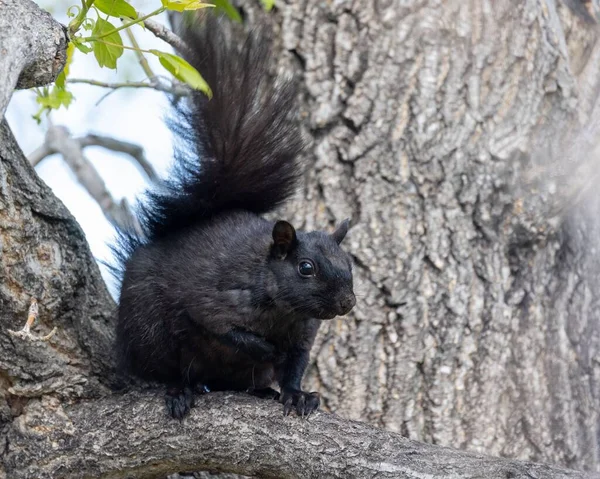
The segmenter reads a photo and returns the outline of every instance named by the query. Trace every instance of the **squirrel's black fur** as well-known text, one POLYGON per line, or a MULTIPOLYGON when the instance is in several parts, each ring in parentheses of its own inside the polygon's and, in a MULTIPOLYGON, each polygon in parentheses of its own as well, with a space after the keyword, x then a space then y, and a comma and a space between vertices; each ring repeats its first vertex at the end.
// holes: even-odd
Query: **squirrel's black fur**
POLYGON ((271 222, 258 216, 281 204, 294 192, 301 170, 298 157, 302 149, 301 135, 294 117, 295 90, 291 82, 273 81, 268 72, 269 46, 261 34, 251 34, 241 47, 223 31, 223 23, 208 15, 198 28, 187 30, 183 36, 189 48, 185 58, 202 73, 214 92, 211 100, 199 92, 176 110, 173 129, 183 144, 176 156, 175 167, 166 185, 150 194, 139 212, 143 236, 123 234, 116 250, 121 263, 122 281, 117 328, 117 349, 124 368, 138 376, 167 383, 167 407, 172 416, 182 418, 193 404, 193 391, 220 390, 252 390, 257 394, 281 399, 286 414, 293 407, 304 416, 319 407, 318 393, 304 393, 300 386, 320 320, 347 313, 354 305, 350 257, 338 246, 348 230, 346 221, 332 235, 321 232, 297 232, 287 221, 271 222), (277 381, 282 395, 270 388, 277 381))

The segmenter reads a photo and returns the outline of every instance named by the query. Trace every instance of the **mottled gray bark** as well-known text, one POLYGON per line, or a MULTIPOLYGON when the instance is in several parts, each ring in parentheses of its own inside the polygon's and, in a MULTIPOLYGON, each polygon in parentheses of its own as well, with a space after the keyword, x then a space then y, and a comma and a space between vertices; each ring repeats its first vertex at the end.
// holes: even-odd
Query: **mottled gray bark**
POLYGON ((30 88, 47 84, 53 82, 62 69, 66 59, 67 34, 61 25, 52 19, 50 14, 40 9, 31 0, 0 0, 0 119, 3 117, 14 88, 30 88), (23 32, 23 35, 15 35, 15 32, 23 32))
POLYGON ((600 49, 597 24, 585 12, 597 7, 596 2, 570 2, 572 8, 559 1, 351 1, 291 0, 283 8, 281 26, 274 37, 283 37, 281 64, 292 65, 305 84, 303 103, 313 145, 304 196, 288 212, 310 229, 353 218, 347 244, 356 261, 358 303, 351 320, 339 319, 326 323, 314 349, 308 384, 323 393, 326 408, 348 418, 365 420, 414 439, 522 459, 540 460, 600 471, 600 301, 598 250, 598 124, 597 100, 600 77, 600 49))
POLYGON ((66 406, 50 399, 32 400, 26 407, 26 417, 20 419, 8 438, 11 452, 4 457, 10 478, 105 477, 115 478, 126 477, 159 478, 173 471, 197 468, 238 472, 266 478, 363 478, 368 477, 421 479, 437 477, 502 479, 511 478, 584 479, 586 474, 553 467, 494 458, 415 442, 393 433, 324 413, 318 413, 308 421, 293 417, 283 418, 280 405, 270 401, 261 402, 250 396, 216 393, 201 398, 197 407, 183 423, 166 418, 161 401, 152 393, 131 393, 124 396, 114 396, 92 402, 66 406))
POLYGON ((34 397, 46 393, 56 393, 65 397, 94 396, 106 391, 101 384, 114 370, 110 347, 113 335, 112 326, 114 306, 79 226, 64 206, 38 176, 24 157, 6 123, 2 121, 0 125, 0 382, 0 408, 4 419, 8 418, 11 401, 23 397, 34 397), (35 331, 42 336, 56 326, 58 332, 47 342, 35 342, 13 338, 7 330, 20 330, 25 323, 31 298, 37 299, 40 311, 35 331))
POLYGON ((20 398, 39 396, 45 393, 55 393, 62 397, 93 396, 105 391, 101 378, 113 370, 111 354, 108 348, 112 335, 111 321, 113 306, 79 226, 63 205, 54 196, 25 159, 3 117, 4 99, 9 97, 15 86, 41 86, 54 80, 65 63, 66 35, 61 26, 30 0, 0 0, 0 70, 4 75, 0 84, 0 251, 0 385, 0 417, 4 422, 11 417, 11 412, 20 408, 20 398), (39 332, 48 332, 56 325, 58 333, 47 343, 24 341, 10 336, 8 329, 16 331, 24 326, 31 298, 37 299, 40 311, 37 327, 39 332))
MULTIPOLYGON (((398 0, 339 2, 297 0, 270 17, 282 39, 281 63, 296 70, 303 80, 303 104, 314 145, 304 196, 293 206, 297 220, 310 229, 351 216, 354 224, 347 243, 356 260, 358 305, 352 318, 327 322, 315 348, 308 382, 323 393, 325 407, 347 417, 369 421, 383 429, 320 412, 308 422, 282 417, 279 405, 241 395, 209 394, 183 423, 167 420, 157 391, 116 394, 108 390, 116 381, 111 353, 113 306, 78 225, 30 167, 5 123, 0 124, 0 421, 0 477, 161 477, 179 470, 211 469, 268 477, 593 477, 586 474, 420 444, 401 436, 488 453, 598 470, 600 380, 597 223, 598 200, 594 194, 595 103, 600 79, 596 26, 556 1, 405 2, 398 0), (31 297, 37 298, 41 310, 32 337, 11 335, 24 324, 31 297), (55 327, 58 332, 45 342, 34 340, 55 327)), ((2 18, 18 37, 53 35, 56 25, 35 24, 43 15, 35 13, 25 29, 23 22, 2 18)), ((0 17, 18 3, 34 9, 30 1, 0 0, 0 17)), ((254 18, 258 1, 247 5, 248 18, 254 18)))

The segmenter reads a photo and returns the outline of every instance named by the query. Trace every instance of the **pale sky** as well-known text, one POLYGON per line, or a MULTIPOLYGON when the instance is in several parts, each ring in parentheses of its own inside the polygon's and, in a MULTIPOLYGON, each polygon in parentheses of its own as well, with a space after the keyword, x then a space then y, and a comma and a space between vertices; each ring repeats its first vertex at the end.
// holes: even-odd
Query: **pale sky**
MULTIPOLYGON (((69 87, 76 98, 68 110, 63 109, 53 112, 51 117, 54 124, 66 126, 75 136, 96 133, 139 144, 144 148, 148 159, 161 176, 165 175, 172 160, 172 147, 170 131, 165 127, 164 120, 169 111, 168 101, 163 93, 143 89, 122 89, 115 91, 97 105, 95 104, 110 90, 88 85, 74 84, 69 87)), ((47 183, 75 217, 84 231, 94 256, 99 259, 107 260, 111 258, 108 246, 114 231, 97 204, 77 182, 74 175, 58 154, 44 159, 36 169, 41 178, 47 183)), ((132 204, 147 186, 145 177, 127 155, 115 153, 96 147, 90 147, 85 150, 87 156, 101 175, 115 200, 126 197, 132 204)), ((33 91, 19 91, 14 94, 6 115, 10 126, 25 154, 29 154, 42 143, 47 124, 44 120, 39 127, 31 117, 38 109, 33 91)), ((85 78, 111 82, 128 80, 140 81, 145 78, 132 52, 125 52, 118 65, 118 71, 99 68, 93 54, 85 55, 76 50, 70 74, 70 78, 85 78)), ((168 45, 138 27, 134 31, 139 44, 144 49, 153 48, 169 52, 173 51, 168 45)), ((69 3, 41 0, 36 2, 43 7, 53 4, 53 15, 62 23, 67 24, 66 9, 69 3)), ((130 2, 141 12, 150 12, 160 5, 159 0, 135 1, 130 2)), ((149 59, 154 72, 167 75, 154 56, 149 59)), ((110 276, 102 264, 103 276, 110 282, 110 276)), ((163 15, 156 20, 167 22, 163 15)), ((112 23, 118 26, 118 19, 112 23)), ((114 286, 110 288, 114 295, 114 286)))

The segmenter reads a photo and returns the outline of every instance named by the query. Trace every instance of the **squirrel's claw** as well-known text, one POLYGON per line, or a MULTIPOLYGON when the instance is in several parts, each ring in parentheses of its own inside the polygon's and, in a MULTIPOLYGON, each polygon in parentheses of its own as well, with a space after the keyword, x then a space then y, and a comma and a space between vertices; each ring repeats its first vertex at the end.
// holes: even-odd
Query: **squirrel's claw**
POLYGON ((284 417, 290 414, 292 408, 295 407, 297 415, 301 417, 307 418, 320 407, 320 396, 318 392, 313 392, 309 393, 299 390, 291 390, 283 390, 281 396, 280 400, 284 405, 284 417))
POLYGON ((293 404, 293 400, 290 396, 284 404, 284 408, 283 413, 284 416, 288 416, 291 411, 293 404))
POLYGON ((167 390, 165 397, 166 408, 169 415, 176 419, 182 420, 189 412, 192 407, 194 407, 194 395, 191 389, 186 387, 182 389, 178 388, 171 388, 167 390))

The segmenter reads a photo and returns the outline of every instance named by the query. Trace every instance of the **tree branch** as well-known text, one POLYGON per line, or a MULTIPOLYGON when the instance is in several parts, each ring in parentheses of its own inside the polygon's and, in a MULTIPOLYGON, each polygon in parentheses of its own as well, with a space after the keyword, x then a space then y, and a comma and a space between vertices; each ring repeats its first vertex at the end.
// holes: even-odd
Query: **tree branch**
POLYGON ((146 158, 143 148, 139 145, 109 137, 93 134, 89 134, 85 136, 77 139, 77 140, 82 148, 90 146, 99 146, 109 150, 129 154, 143 170, 150 181, 154 182, 158 180, 158 176, 151 163, 146 158))
POLYGON ((0 120, 2 119, 14 88, 30 88, 47 84, 53 82, 64 66, 66 59, 67 37, 64 28, 47 13, 30 0, 1 0, 0 5, 0 70, 2 77, 0 84, 0 120))
POLYGON ((146 159, 146 155, 143 148, 138 145, 106 136, 90 134, 77 139, 82 148, 90 146, 100 146, 109 150, 116 151, 120 153, 126 153, 136 161, 136 162, 142 169, 150 181, 158 181, 158 176, 151 163, 146 159))
POLYGON ((50 126, 46 134, 45 143, 49 151, 60 153, 67 164, 75 174, 79 183, 83 186, 98 204, 109 221, 115 225, 126 229, 137 228, 137 222, 126 201, 116 202, 108 191, 102 178, 83 153, 82 144, 76 139, 71 136, 69 131, 64 126, 50 126))
MULTIPOLYGON (((48 187, 37 175, 22 153, 5 120, 0 122, 0 240, 4 246, 0 255, 0 277, 4 278, 0 293, 0 378, 0 422, 13 421, 8 402, 24 404, 25 398, 41 396, 50 393, 59 398, 95 397, 107 392, 105 386, 107 378, 112 377, 115 363, 112 347, 114 332, 114 304, 108 292, 79 225, 48 187), (14 337, 8 331, 21 329, 33 296, 39 304, 39 315, 30 330, 37 337, 46 336, 56 326, 58 332, 47 342, 33 342, 14 337)), ((2 452, 0 452, 0 477, 4 477, 2 470, 2 452)))
POLYGON ((47 157, 57 152, 53 150, 44 142, 44 143, 31 153, 28 157, 29 162, 35 167, 43 160, 47 157))
POLYGON ((146 158, 143 148, 135 144, 100 135, 90 134, 80 138, 73 138, 65 127, 59 126, 50 126, 46 134, 45 142, 28 156, 30 163, 35 166, 48 156, 55 153, 60 153, 67 164, 75 174, 80 183, 97 202, 110 222, 121 227, 138 227, 138 223, 126 202, 116 203, 108 191, 101 177, 83 153, 83 149, 90 146, 99 146, 110 150, 128 154, 141 168, 145 173, 150 181, 154 182, 158 180, 158 176, 152 165, 146 158))
POLYGON ((142 52, 141 53, 140 47, 131 29, 127 29, 126 33, 130 42, 135 49, 136 47, 135 53, 138 59, 139 64, 146 75, 149 79, 155 78, 155 75, 150 66, 146 58, 142 52))
POLYGON ((180 423, 166 416, 161 392, 135 392, 57 409, 51 401, 31 401, 8 435, 7 450, 4 461, 7 475, 12 478, 91 477, 162 477, 181 470, 213 470, 265 477, 300 478, 363 478, 367 477, 392 478, 406 477, 415 478, 447 477, 500 479, 537 477, 548 479, 593 477, 586 474, 549 466, 491 457, 411 441, 399 435, 358 422, 344 420, 329 413, 318 413, 307 421, 294 416, 283 418, 281 404, 240 394, 215 393, 200 397, 190 416, 180 423))
POLYGON ((183 52, 187 49, 186 45, 180 37, 163 25, 159 23, 152 20, 146 20, 144 23, 145 27, 150 31, 157 37, 170 44, 175 50, 179 52, 183 52))
POLYGON ((128 88, 148 88, 153 89, 174 95, 179 97, 184 96, 189 96, 193 90, 184 84, 179 82, 173 81, 168 84, 157 77, 153 77, 150 81, 138 82, 123 82, 111 83, 88 79, 68 79, 69 83, 74 83, 87 84, 111 89, 128 88))

